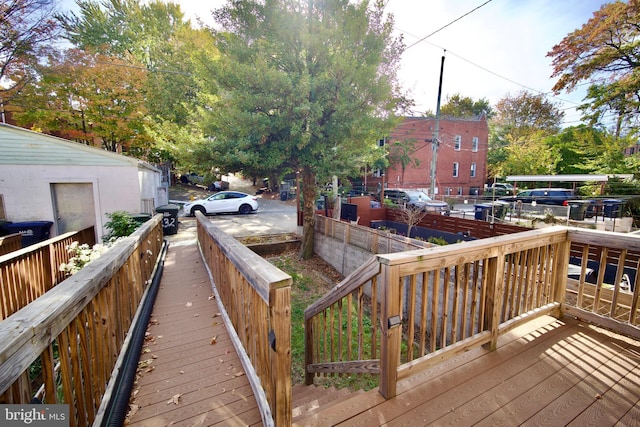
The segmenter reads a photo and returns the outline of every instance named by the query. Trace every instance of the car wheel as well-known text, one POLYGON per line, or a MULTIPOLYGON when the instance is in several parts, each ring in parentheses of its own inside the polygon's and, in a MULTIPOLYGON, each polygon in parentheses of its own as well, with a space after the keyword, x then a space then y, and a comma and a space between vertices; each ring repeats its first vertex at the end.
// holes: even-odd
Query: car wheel
POLYGON ((191 215, 194 216, 195 216, 196 212, 200 212, 204 215, 206 215, 206 210, 203 206, 197 205, 198 206, 193 206, 191 209, 191 215))
POLYGON ((248 214, 253 211, 251 206, 247 204, 244 204, 240 206, 239 211, 240 214, 248 214))

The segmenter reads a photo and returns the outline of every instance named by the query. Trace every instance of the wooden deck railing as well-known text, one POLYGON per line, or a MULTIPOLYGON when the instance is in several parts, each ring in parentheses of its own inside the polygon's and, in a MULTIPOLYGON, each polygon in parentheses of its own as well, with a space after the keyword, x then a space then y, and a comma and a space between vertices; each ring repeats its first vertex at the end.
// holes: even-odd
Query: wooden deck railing
POLYGON ((92 424, 97 414, 120 352, 142 296, 150 281, 155 264, 162 247, 162 215, 157 215, 136 231, 75 274, 0 322, 0 403, 29 403, 36 394, 46 404, 69 404, 71 426, 84 426, 92 424))
POLYGON ((261 408, 264 425, 291 426, 292 409, 291 404, 291 289, 292 278, 259 256, 208 221, 201 213, 197 213, 198 229, 198 240, 203 256, 215 283, 219 300, 224 306, 227 318, 232 324, 237 336, 234 344, 243 347, 249 360, 241 358, 246 369, 251 368, 259 379, 260 384, 253 380, 252 372, 248 372, 248 377, 255 392, 258 404, 261 408), (259 396, 265 396, 267 404, 259 396))
POLYGON ((16 251, 22 248, 22 235, 19 233, 14 233, 4 236, 0 236, 0 256, 8 254, 8 253, 16 251))
POLYGON ((349 373, 380 373, 380 392, 387 398, 395 397, 397 381, 478 346, 496 349, 498 336, 526 321, 545 314, 559 316, 563 313, 578 315, 632 336, 637 336, 639 286, 635 286, 633 294, 621 292, 619 279, 609 289, 603 282, 604 272, 600 275, 596 284, 589 284, 581 279, 573 292, 567 277, 571 253, 580 253, 584 264, 598 253, 602 263, 614 263, 614 257, 618 265, 632 265, 636 272, 640 264, 640 237, 572 230, 565 227, 543 229, 446 246, 377 256, 360 270, 353 273, 328 294, 305 310, 307 383, 312 383, 314 375, 349 373))
POLYGON ((0 320, 5 319, 43 294, 65 279, 66 273, 59 270, 60 265, 69 261, 70 257, 66 247, 76 240, 81 244, 86 243, 93 247, 95 240, 94 226, 75 232, 70 232, 4 255, 0 255, 0 320))

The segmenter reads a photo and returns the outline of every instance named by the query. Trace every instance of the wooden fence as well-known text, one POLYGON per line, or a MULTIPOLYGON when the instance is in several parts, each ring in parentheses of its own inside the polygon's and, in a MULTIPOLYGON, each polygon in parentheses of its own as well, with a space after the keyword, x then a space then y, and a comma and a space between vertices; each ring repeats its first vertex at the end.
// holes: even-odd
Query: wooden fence
POLYGON ((8 235, 4 236, 0 236, 0 256, 16 251, 22 248, 22 234, 18 233, 8 235))
POLYGON ((596 284, 585 283, 584 274, 572 291, 568 277, 570 253, 580 253, 583 265, 594 258, 595 248, 599 251, 602 264, 614 262, 613 253, 618 266, 633 264, 636 270, 640 267, 640 237, 556 227, 444 246, 376 256, 305 311, 307 383, 311 383, 315 375, 354 373, 380 374, 380 392, 387 398, 395 397, 397 381, 480 345, 495 350, 498 336, 535 317, 548 314, 560 316, 564 313, 585 318, 638 338, 638 300, 640 286, 633 287, 633 292, 623 292, 620 279, 609 285, 603 282, 604 273, 599 274, 596 284))
POLYGON ((263 422, 267 425, 291 425, 292 410, 291 405, 291 290, 292 278, 265 260, 232 237, 223 232, 204 217, 201 213, 197 213, 198 229, 198 240, 205 261, 213 277, 219 298, 237 335, 238 344, 243 347, 249 360, 242 363, 250 363, 260 381, 260 385, 252 382, 252 375, 248 375, 262 412, 263 422), (265 395, 269 408, 265 408, 261 395, 265 395))
POLYGON ((69 425, 74 426, 87 426, 94 422, 124 342, 142 296, 149 283, 162 248, 162 215, 157 215, 133 233, 75 274, 0 322, 0 403, 29 403, 34 396, 49 404, 68 404, 70 409, 69 425))
POLYGON ((0 321, 8 317, 51 289, 66 278, 66 273, 59 269, 60 264, 69 262, 71 256, 65 248, 75 241, 93 246, 95 242, 94 226, 75 232, 70 232, 4 255, 0 256, 0 321))

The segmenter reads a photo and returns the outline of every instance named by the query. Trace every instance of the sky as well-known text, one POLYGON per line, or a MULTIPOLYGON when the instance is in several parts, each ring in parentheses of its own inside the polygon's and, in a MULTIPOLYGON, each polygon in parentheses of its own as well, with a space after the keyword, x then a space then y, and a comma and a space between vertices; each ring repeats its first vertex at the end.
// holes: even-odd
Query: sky
MULTIPOLYGON (((514 95, 523 90, 535 93, 543 93, 565 113, 565 126, 580 124, 580 113, 574 109, 584 98, 586 86, 574 92, 555 95, 550 91, 556 81, 552 78, 551 58, 545 55, 567 35, 585 24, 601 6, 610 1, 598 0, 386 0, 386 12, 394 15, 397 35, 402 34, 407 48, 402 57, 399 78, 404 88, 415 102, 412 114, 417 115, 436 111, 441 60, 445 55, 441 101, 444 105, 448 97, 457 94, 477 100, 485 97, 492 105, 509 94, 514 95)), ((210 11, 225 4, 225 0, 176 0, 189 19, 199 17, 208 25, 214 25, 210 11)))

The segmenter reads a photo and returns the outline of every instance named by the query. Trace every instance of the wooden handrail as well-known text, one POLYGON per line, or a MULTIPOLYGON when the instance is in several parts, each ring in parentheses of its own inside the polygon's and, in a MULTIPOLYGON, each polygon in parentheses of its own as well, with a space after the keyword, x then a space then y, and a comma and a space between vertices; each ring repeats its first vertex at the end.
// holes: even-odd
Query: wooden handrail
POLYGON ((230 334, 239 353, 256 397, 264 395, 267 400, 257 397, 264 425, 288 426, 292 424, 291 391, 291 290, 292 278, 208 221, 201 213, 197 213, 198 241, 205 261, 213 278, 219 301, 223 306, 225 314, 223 318, 230 323, 226 327, 236 332, 230 334), (255 381, 253 377, 254 372, 259 380, 255 381))
POLYGON ((40 360, 41 378, 45 391, 42 400, 48 404, 64 403, 70 405, 70 425, 87 425, 93 422, 140 300, 150 281, 153 268, 162 248, 162 215, 156 215, 128 237, 119 242, 97 259, 0 323, 0 403, 29 403, 38 384, 31 385, 29 375, 30 368, 36 360, 40 360))

